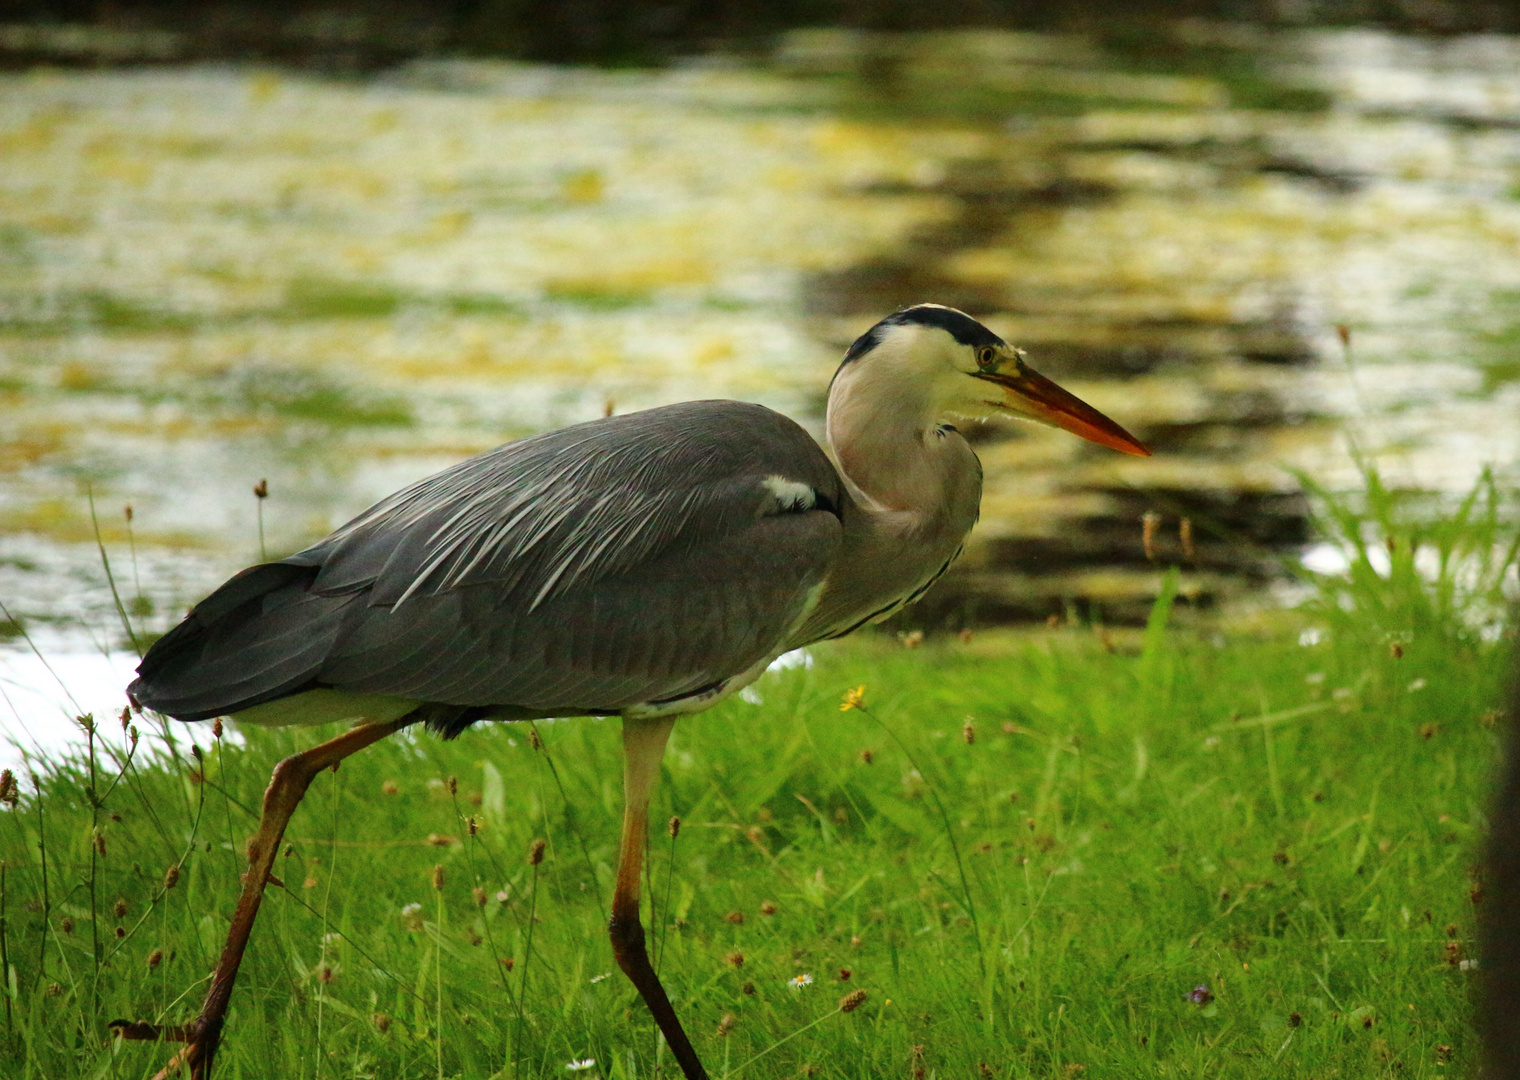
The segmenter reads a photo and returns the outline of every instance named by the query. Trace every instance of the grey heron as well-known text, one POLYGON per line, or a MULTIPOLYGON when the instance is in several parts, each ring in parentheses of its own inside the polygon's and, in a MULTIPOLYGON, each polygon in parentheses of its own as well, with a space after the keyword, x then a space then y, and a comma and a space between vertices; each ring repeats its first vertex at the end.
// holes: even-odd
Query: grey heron
POLYGON ((829 387, 824 448, 793 421, 764 407, 731 401, 687 402, 575 425, 493 449, 404 488, 302 552, 242 571, 206 598, 147 652, 128 691, 139 704, 185 722, 224 716, 257 726, 349 721, 345 734, 280 762, 272 776, 230 933, 199 1017, 177 1028, 118 1021, 124 1037, 185 1041, 171 1067, 186 1061, 197 1080, 209 1074, 238 968, 284 828, 311 781, 324 767, 417 722, 450 739, 478 721, 594 715, 623 718, 625 809, 609 933, 616 960, 644 999, 688 1080, 707 1076, 649 960, 638 913, 649 799, 675 718, 707 709, 752 682, 782 653, 883 619, 919 597, 954 561, 979 514, 982 467, 953 421, 1007 415, 1051 424, 1127 454, 1150 453, 1120 426, 1027 366, 1023 354, 968 314, 922 303, 882 319, 850 346, 829 387))

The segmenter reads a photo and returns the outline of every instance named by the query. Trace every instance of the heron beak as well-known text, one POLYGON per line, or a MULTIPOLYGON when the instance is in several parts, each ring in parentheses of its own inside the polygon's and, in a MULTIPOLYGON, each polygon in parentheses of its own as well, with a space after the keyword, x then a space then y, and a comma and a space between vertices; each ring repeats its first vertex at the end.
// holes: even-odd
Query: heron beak
POLYGON ((995 406, 1065 430, 1087 440, 1136 456, 1151 456, 1151 451, 1116 423, 1057 384, 1025 365, 1020 364, 1018 370, 1006 373, 978 372, 975 377, 997 384, 1005 390, 1005 401, 990 403, 995 406))

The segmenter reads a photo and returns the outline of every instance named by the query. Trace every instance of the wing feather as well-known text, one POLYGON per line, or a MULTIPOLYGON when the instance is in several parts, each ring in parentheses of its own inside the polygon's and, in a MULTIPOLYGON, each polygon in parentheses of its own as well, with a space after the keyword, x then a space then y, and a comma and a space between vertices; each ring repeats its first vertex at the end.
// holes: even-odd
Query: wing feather
POLYGON ((232 578, 150 651, 131 690, 145 704, 187 719, 217 715, 318 687, 472 708, 502 707, 519 716, 615 711, 632 704, 674 698, 731 677, 776 650, 801 616, 807 595, 827 574, 840 542, 840 521, 831 511, 779 505, 767 479, 779 476, 819 492, 819 506, 839 507, 845 498, 838 476, 816 443, 791 421, 762 407, 729 402, 694 402, 585 424, 499 447, 390 495, 305 552, 232 578))

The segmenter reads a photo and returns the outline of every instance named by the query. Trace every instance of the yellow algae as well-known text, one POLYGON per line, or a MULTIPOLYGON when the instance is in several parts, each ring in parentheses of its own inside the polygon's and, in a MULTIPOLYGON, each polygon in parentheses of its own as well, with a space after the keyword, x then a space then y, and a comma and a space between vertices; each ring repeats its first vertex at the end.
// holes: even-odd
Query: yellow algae
POLYGON ((279 92, 281 85, 281 79, 272 71, 260 71, 255 73, 248 79, 247 84, 248 97, 253 103, 264 104, 271 102, 279 92))
POLYGON ((567 202, 584 204, 601 202, 606 195, 606 180, 601 171, 594 169, 587 169, 575 172, 565 178, 561 185, 561 192, 567 202))
POLYGON ((72 361, 64 363, 59 370, 58 379, 59 388, 66 391, 88 391, 100 388, 108 383, 109 377, 102 371, 92 366, 72 361))

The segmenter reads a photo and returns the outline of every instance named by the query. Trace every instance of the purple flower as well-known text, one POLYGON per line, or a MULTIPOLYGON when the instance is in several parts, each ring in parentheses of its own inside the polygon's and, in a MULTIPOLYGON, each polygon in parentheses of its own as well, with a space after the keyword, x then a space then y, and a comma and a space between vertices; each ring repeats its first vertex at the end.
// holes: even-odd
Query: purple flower
POLYGON ((1186 999, 1201 1006, 1206 1005, 1213 1000, 1214 995, 1206 985, 1199 985, 1186 995, 1186 999))

